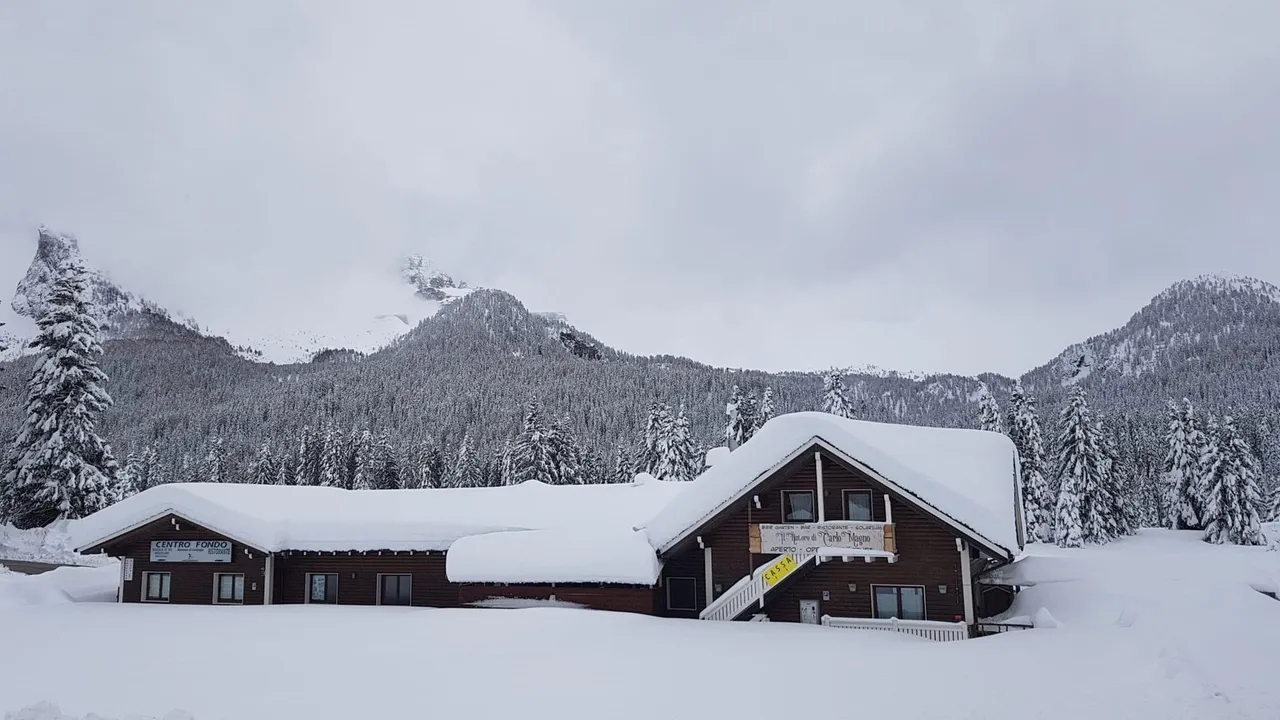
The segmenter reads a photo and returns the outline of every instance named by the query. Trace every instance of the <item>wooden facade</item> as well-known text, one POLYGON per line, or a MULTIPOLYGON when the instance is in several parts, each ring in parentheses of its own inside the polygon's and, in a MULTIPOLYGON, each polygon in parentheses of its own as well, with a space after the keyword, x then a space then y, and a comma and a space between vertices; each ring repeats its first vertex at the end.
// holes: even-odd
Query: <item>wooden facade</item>
POLYGON ((762 523, 784 524, 784 492, 799 491, 820 495, 824 519, 887 523, 892 514, 894 560, 883 557, 828 558, 803 565, 773 587, 736 619, 763 614, 771 621, 814 622, 822 615, 846 618, 876 618, 875 587, 912 588, 913 598, 923 597, 923 619, 951 623, 974 620, 973 611, 1009 601, 1004 597, 983 597, 981 589, 964 586, 991 559, 953 526, 920 505, 919 499, 899 496, 868 475, 815 444, 697 527, 661 555, 662 569, 656 585, 449 583, 444 551, 323 552, 292 550, 266 553, 171 513, 85 550, 122 557, 132 573, 122 581, 121 602, 145 602, 144 574, 168 572, 167 603, 214 604, 217 575, 244 575, 242 605, 311 603, 309 589, 316 574, 335 585, 328 602, 343 605, 382 605, 382 576, 408 576, 409 587, 403 591, 412 607, 463 607, 490 598, 555 599, 596 609, 692 618, 745 577, 779 557, 752 551, 752 528, 762 523), (232 542, 231 562, 153 563, 150 559, 151 542, 157 540, 223 540, 232 542), (847 495, 854 493, 871 517, 849 517, 847 495))
POLYGON ((215 576, 221 574, 244 575, 242 602, 229 604, 261 605, 266 603, 266 560, 268 553, 250 547, 175 515, 169 514, 121 535, 90 551, 101 551, 125 561, 122 571, 121 596, 123 602, 144 602, 144 579, 148 573, 168 573, 168 602, 172 604, 215 604, 215 576), (227 563, 168 563, 150 562, 152 540, 229 540, 232 544, 231 562, 227 563))
MULTIPOLYGON (((816 604, 819 616, 874 618, 873 586, 923 587, 926 620, 948 622, 965 621, 965 592, 962 564, 967 558, 959 548, 964 539, 954 529, 905 498, 891 494, 869 476, 824 452, 822 456, 822 503, 827 521, 862 519, 846 517, 845 493, 869 493, 872 522, 886 522, 885 496, 891 504, 897 555, 896 561, 830 558, 815 566, 803 567, 766 595, 764 607, 753 609, 774 621, 800 622, 801 601, 816 604)), ((758 484, 745 495, 692 532, 663 558, 662 585, 668 585, 671 578, 693 578, 697 587, 697 609, 679 609, 668 607, 669 592, 658 592, 659 613, 673 617, 693 617, 743 577, 777 557, 750 552, 751 525, 762 523, 783 523, 783 492, 791 491, 818 491, 816 445, 758 484)))

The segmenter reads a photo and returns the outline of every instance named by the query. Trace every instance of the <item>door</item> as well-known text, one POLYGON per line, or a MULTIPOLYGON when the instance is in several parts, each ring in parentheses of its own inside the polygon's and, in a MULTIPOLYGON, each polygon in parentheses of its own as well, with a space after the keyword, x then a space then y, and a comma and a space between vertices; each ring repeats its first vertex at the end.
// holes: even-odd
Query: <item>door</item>
POLYGON ((808 624, 819 624, 819 602, 816 600, 800 600, 800 617, 801 623, 808 624))

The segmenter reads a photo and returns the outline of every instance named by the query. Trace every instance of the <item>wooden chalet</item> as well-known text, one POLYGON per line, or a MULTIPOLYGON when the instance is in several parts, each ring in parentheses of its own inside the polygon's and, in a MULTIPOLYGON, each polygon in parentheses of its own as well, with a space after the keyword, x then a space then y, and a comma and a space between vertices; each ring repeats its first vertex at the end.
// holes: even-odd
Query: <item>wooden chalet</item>
POLYGON ((859 422, 814 412, 777 417, 691 483, 668 483, 641 476, 632 484, 560 487, 529 483, 503 488, 378 491, 349 491, 331 488, 196 484, 157 486, 85 519, 74 528, 82 552, 121 557, 120 602, 203 604, 335 604, 439 607, 506 606, 545 602, 690 619, 776 621, 904 631, 937 639, 968 637, 979 618, 1005 610, 1009 593, 983 587, 975 578, 1012 560, 1023 544, 1016 451, 1006 437, 992 433, 859 422))

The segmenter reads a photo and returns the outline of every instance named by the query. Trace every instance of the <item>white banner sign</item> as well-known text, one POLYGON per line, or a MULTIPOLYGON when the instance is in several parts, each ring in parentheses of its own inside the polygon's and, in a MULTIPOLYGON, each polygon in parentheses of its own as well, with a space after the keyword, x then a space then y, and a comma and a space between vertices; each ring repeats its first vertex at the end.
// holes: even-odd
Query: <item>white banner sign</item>
POLYGON ((885 525, 880 523, 837 521, 822 523, 760 524, 760 552, 766 554, 799 553, 813 553, 822 548, 835 548, 885 551, 885 525))
POLYGON ((223 540, 161 540, 151 542, 150 557, 151 562, 162 563, 181 563, 185 562, 202 563, 230 563, 232 554, 232 542, 223 540))

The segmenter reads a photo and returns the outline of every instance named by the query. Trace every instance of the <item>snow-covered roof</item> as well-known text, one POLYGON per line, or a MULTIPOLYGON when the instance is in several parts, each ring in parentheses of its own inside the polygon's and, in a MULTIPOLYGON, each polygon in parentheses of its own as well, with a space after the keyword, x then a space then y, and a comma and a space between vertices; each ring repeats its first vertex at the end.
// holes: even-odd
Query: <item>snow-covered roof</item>
POLYGON ((413 550, 446 550, 458 537, 505 530, 576 529, 586 538, 596 530, 629 530, 645 521, 691 484, 650 480, 626 484, 553 486, 531 481, 513 486, 487 488, 351 491, 338 488, 199 483, 158 485, 70 525, 75 548, 86 549, 171 512, 262 551, 300 550, 319 551, 413 550))
POLYGON ((646 526, 654 546, 664 552, 814 443, 823 443, 832 451, 905 496, 917 498, 923 506, 995 549, 1005 549, 1011 557, 1020 548, 1016 509, 1016 448, 1005 435, 977 430, 937 428, 850 420, 824 413, 806 412, 781 415, 769 421, 747 442, 716 463, 693 482, 691 488, 667 505, 646 526))
POLYGON ((449 548, 446 563, 447 577, 452 582, 556 583, 607 583, 649 585, 656 583, 661 566, 645 532, 626 529, 602 529, 586 533, 573 529, 558 528, 545 530, 498 532, 461 538, 449 548))

